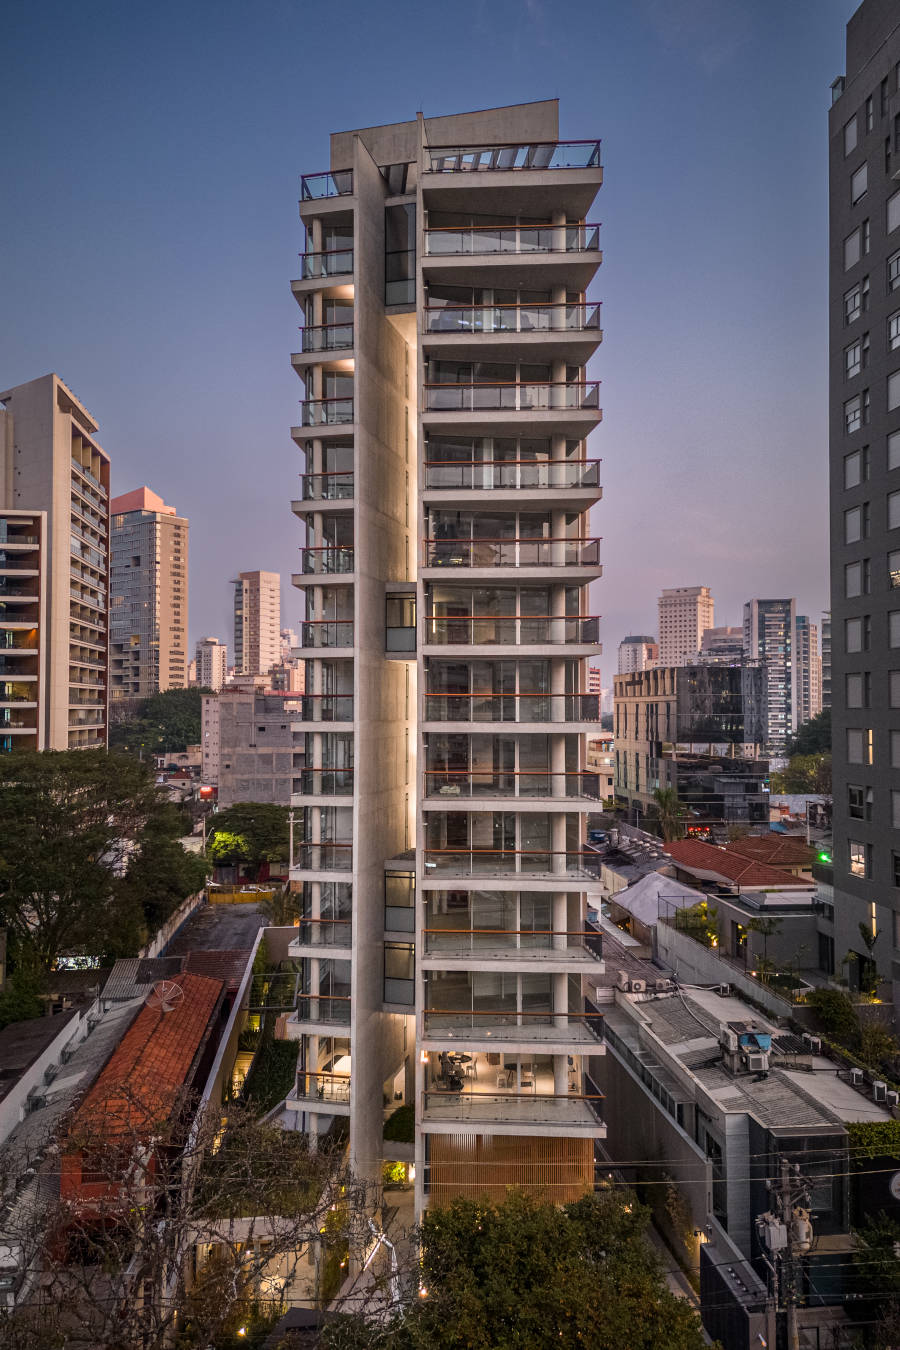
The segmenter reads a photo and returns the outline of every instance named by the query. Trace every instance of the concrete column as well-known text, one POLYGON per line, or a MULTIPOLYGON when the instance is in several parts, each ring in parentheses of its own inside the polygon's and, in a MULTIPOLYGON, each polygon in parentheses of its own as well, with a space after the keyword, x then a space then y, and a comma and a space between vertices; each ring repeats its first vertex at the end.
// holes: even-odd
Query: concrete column
POLYGON ((563 973, 553 975, 553 998, 554 1024, 559 1027, 568 1027, 567 975, 563 973))
POLYGON ((567 893, 554 893, 552 900, 552 910, 553 946, 554 950, 565 951, 567 947, 567 940, 566 931, 568 926, 567 917, 567 893))
POLYGON ((552 588, 551 613, 555 621, 550 624, 550 639, 553 644, 561 646, 565 643, 566 631, 565 619, 566 605, 565 588, 563 584, 559 583, 552 588))
POLYGON ((551 848, 553 852, 551 871, 560 875, 564 875, 566 870, 566 817, 564 813, 554 813, 551 818, 551 848))
POLYGON ((568 1056, 563 1054, 554 1056, 553 1066, 554 1070, 554 1094, 558 1096, 568 1096, 568 1056))

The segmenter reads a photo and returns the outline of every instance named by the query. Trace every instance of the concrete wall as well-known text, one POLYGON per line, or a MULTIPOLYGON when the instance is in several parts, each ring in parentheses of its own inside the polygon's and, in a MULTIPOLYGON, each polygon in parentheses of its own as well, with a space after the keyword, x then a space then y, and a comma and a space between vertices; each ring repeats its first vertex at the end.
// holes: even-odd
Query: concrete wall
POLYGON ((787 1018, 793 1015, 792 1005, 761 983, 721 960, 714 952, 708 950, 684 933, 664 924, 658 924, 655 931, 655 953, 658 960, 672 970, 681 982, 710 985, 726 982, 762 1006, 775 1018, 787 1018))

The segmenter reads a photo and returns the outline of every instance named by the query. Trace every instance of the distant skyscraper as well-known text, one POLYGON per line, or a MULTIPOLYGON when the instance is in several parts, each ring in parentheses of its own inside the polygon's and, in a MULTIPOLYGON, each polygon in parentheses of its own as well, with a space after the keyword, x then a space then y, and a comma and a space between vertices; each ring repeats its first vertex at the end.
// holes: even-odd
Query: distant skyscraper
POLYGON ((627 636, 620 642, 618 650, 618 674, 644 670, 656 662, 659 650, 658 644, 653 636, 643 635, 627 636))
POLYGON ((743 654, 743 628, 739 626, 725 626, 706 629, 701 638, 700 659, 704 664, 712 662, 740 662, 743 654))
POLYGON ((108 603, 109 557, 109 458, 96 442, 97 423, 56 374, 49 374, 0 394, 0 512, 5 520, 5 543, 0 537, 0 585, 6 594, 0 612, 0 678, 0 725, 0 754, 22 743, 58 750, 104 746, 107 740, 108 603), (21 698, 25 685, 37 685, 41 707, 30 707, 21 698), (44 580, 43 594, 36 592, 24 583, 44 580), (34 529, 26 523, 33 512, 34 529))
POLYGON ((595 695, 600 696, 602 692, 602 672, 600 666, 590 666, 588 670, 588 683, 587 685, 588 693, 595 695))
POLYGON ((227 664, 227 646, 214 637, 205 637, 197 643, 195 652, 197 685, 218 692, 225 683, 227 664))
POLYGON ((234 583, 234 674, 265 674, 280 660, 281 652, 280 626, 280 575, 274 572, 255 571, 241 573, 234 583))
POLYGON ((744 652, 748 658, 763 662, 766 675, 766 696, 765 742, 769 753, 776 756, 783 754, 788 741, 798 724, 798 676, 796 608, 794 599, 752 599, 744 605, 744 652))
POLYGON ((675 666, 694 663, 701 646, 703 633, 714 625, 714 601, 708 586, 670 588, 664 589, 658 601, 659 619, 659 643, 658 664, 662 666, 675 666))
POLYGON ((797 705, 797 727, 819 714, 822 707, 822 670, 817 625, 810 623, 809 617, 798 615, 796 619, 797 705))
POLYGON ((293 660, 293 651, 299 647, 299 638, 296 631, 288 627, 280 629, 280 652, 282 661, 293 660))
POLYGON ((110 695, 113 700, 146 697, 162 690, 187 688, 188 568, 188 521, 145 486, 113 499, 110 505, 111 520, 110 621, 110 695))

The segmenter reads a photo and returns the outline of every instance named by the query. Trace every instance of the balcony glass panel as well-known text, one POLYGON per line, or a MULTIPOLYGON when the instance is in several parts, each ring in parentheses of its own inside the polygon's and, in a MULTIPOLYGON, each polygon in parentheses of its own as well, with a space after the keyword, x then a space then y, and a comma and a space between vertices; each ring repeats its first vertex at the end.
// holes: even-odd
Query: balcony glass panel
POLYGON ((300 255, 302 279, 320 279, 340 275, 352 274, 354 265, 354 252, 352 248, 338 248, 329 250, 309 252, 300 255))
POLYGON ((341 500, 352 499, 354 492, 354 474, 350 472, 329 472, 325 473, 313 473, 301 475, 301 495, 303 500, 341 500))
POLYGON ((350 995, 302 994, 297 998, 296 1017, 298 1022, 311 1022, 341 1025, 350 1024, 350 995))
POLYGON ((346 397, 339 397, 300 401, 301 425, 306 426, 353 424, 354 416, 354 399, 346 397))
POLYGON ((579 771, 552 773, 532 770, 524 771, 508 771, 489 769, 468 770, 462 769, 425 769, 425 796, 458 797, 599 798, 598 774, 579 771))
POLYGON ((560 381, 535 383, 518 381, 498 384, 483 382, 451 384, 447 383, 429 384, 424 385, 425 410, 445 412, 512 411, 521 412, 576 410, 581 409, 599 409, 599 381, 573 382, 560 381))
POLYGON ((599 566, 599 538, 577 538, 549 539, 545 538, 453 539, 442 538, 424 540, 424 566, 429 567, 493 568, 503 567, 599 566))
POLYGON ((350 323, 336 323, 314 326, 306 326, 301 331, 303 353, 352 349, 354 340, 354 324, 350 323))
POLYGON ((452 616, 431 614, 426 616, 425 643, 440 645, 528 645, 597 644, 599 637, 599 618, 594 616, 579 616, 560 618, 545 616, 462 615, 452 616))
POLYGON ((599 695, 563 695, 426 693, 425 700, 425 721, 504 722, 534 722, 599 721, 599 695))
POLYGON ((295 792, 306 795, 353 795, 354 772, 352 768, 331 769, 327 768, 316 769, 310 768, 302 771, 295 781, 295 792))
POLYGON ((561 461, 512 460, 448 461, 434 460, 425 462, 425 487, 431 489, 546 489, 599 488, 599 460, 578 459, 561 461))
POLYGON ((303 871, 332 871, 347 872, 352 870, 352 844, 324 842, 322 843, 307 843, 299 846, 295 851, 295 869, 303 871))
POLYGON ((296 1097, 305 1100, 315 1100, 334 1103, 348 1103, 350 1099, 350 1076, 322 1073, 300 1073, 297 1080, 296 1097))
POLYGON ((345 169, 336 171, 305 175, 301 176, 301 199, 309 200, 348 195, 352 195, 353 189, 353 170, 345 169))
POLYGON ((548 224, 537 226, 467 226, 434 228, 425 230, 425 252, 429 256, 516 254, 539 254, 599 251, 599 225, 594 224, 554 226, 548 224))
MULTIPOLYGON (((423 1111, 425 1121, 449 1120, 481 1124, 535 1125, 548 1124, 561 1127, 602 1125, 601 1105, 603 1097, 571 1092, 564 1096, 533 1092, 517 1093, 511 1088, 505 1092, 489 1093, 468 1082, 462 1089, 438 1089, 423 1093, 423 1111)), ((476 1062, 485 1056, 473 1056, 476 1062)), ((498 1080, 502 1075, 498 1073, 493 1076, 498 1080)))
POLYGON ((441 173, 563 169, 582 169, 599 167, 601 142, 588 140, 569 142, 538 142, 484 146, 432 147, 430 153, 430 172, 441 173))
POLYGON ((429 333, 460 333, 464 334, 586 331, 599 329, 601 308, 600 303, 591 304, 515 304, 462 306, 450 305, 425 308, 425 331, 429 333))
POLYGON ((350 620, 312 620, 301 623, 301 647, 306 648, 352 648, 354 644, 354 622, 350 620))
POLYGON ((513 876, 549 876, 556 875, 587 879, 597 876, 592 867, 598 862, 598 855, 583 850, 555 851, 538 847, 517 849, 510 848, 456 847, 435 848, 427 847, 425 854, 426 877, 513 876))
POLYGON ((354 572, 354 551, 353 547, 331 546, 326 545, 300 549, 303 574, 347 574, 354 572))
POLYGON ((353 716, 354 698, 352 694, 322 694, 320 695, 304 695, 299 700, 299 720, 306 722, 352 722, 353 716))

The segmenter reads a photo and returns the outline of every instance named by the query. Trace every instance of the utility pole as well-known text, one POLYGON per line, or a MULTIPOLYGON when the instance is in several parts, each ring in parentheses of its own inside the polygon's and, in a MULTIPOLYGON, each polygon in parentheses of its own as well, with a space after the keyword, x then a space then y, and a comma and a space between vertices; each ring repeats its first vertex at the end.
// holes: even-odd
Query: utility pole
POLYGON ((812 1241, 812 1229, 809 1210, 809 1182, 799 1173, 799 1166, 781 1157, 778 1181, 770 1180, 767 1185, 774 1198, 774 1209, 759 1216, 756 1221, 760 1239, 767 1253, 766 1260, 773 1274, 773 1289, 776 1311, 785 1313, 788 1350, 799 1350, 799 1334, 797 1309, 798 1283, 802 1273, 802 1257, 809 1251, 812 1241))
POLYGON ((289 876, 288 880, 290 886, 290 874, 294 866, 294 828, 295 814, 293 808, 291 808, 288 815, 289 829, 289 876))

